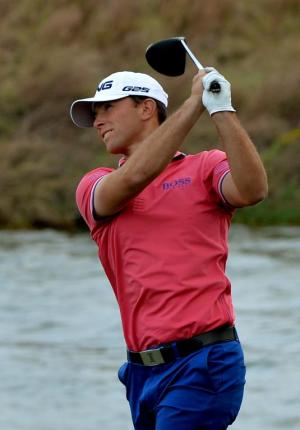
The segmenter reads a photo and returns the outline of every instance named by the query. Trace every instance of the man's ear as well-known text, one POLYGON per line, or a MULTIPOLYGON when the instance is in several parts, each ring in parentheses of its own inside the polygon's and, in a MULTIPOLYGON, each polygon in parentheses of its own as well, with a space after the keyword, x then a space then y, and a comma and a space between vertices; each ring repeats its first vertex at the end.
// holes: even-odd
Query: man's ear
POLYGON ((144 101, 140 104, 142 119, 147 120, 152 117, 156 115, 157 107, 155 100, 150 98, 147 98, 143 100, 144 101))

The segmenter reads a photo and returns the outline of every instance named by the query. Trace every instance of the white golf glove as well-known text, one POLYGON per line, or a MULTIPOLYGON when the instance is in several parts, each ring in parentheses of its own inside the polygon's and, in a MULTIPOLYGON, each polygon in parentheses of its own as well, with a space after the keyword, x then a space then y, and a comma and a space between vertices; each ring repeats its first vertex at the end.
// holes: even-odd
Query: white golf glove
POLYGON ((211 115, 217 112, 226 111, 230 111, 235 112, 235 110, 232 106, 231 101, 231 87, 230 83, 226 80, 224 76, 220 74, 217 70, 211 67, 206 67, 205 70, 207 73, 202 79, 204 89, 202 97, 202 102, 205 107, 209 113, 211 115), (217 81, 221 88, 220 92, 213 92, 209 90, 210 86, 213 81, 217 81))

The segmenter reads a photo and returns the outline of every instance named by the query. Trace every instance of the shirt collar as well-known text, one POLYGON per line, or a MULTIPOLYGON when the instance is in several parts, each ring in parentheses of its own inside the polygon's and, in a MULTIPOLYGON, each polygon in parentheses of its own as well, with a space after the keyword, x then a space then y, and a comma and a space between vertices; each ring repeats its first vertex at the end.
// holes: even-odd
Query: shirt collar
MULTIPOLYGON (((177 151, 173 157, 173 160, 172 161, 178 160, 183 158, 187 155, 186 154, 180 151, 177 151)), ((118 167, 120 167, 126 162, 126 158, 124 157, 123 157, 119 160, 118 167)))

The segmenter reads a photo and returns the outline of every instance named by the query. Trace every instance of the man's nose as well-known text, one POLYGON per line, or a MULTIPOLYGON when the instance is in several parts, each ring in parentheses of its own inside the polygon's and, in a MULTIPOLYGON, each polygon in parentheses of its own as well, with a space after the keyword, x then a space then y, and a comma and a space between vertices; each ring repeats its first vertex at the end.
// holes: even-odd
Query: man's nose
POLYGON ((97 112, 96 114, 95 112, 95 117, 93 123, 93 127, 97 129, 98 129, 104 124, 104 120, 103 116, 101 112, 97 112))

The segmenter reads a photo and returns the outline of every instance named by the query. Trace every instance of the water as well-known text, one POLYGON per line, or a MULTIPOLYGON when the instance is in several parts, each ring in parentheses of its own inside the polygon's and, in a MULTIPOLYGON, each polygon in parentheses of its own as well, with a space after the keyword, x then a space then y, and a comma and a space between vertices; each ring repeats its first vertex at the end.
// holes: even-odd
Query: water
MULTIPOLYGON (((125 359, 125 346, 123 341, 117 305, 109 285, 97 260, 96 249, 87 234, 72 236, 51 231, 37 232, 0 232, 0 409, 0 430, 131 430, 132 426, 123 387, 118 381, 116 374, 118 367, 125 359)), ((245 352, 248 369, 246 394, 238 420, 231 428, 235 430, 274 430, 279 429, 300 430, 300 338, 299 334, 300 316, 300 228, 268 228, 253 230, 234 225, 230 239, 231 256, 228 263, 228 273, 232 281, 238 328, 245 352)))

